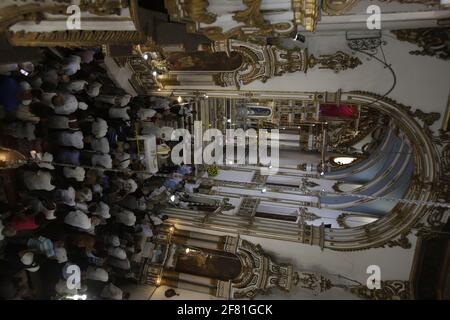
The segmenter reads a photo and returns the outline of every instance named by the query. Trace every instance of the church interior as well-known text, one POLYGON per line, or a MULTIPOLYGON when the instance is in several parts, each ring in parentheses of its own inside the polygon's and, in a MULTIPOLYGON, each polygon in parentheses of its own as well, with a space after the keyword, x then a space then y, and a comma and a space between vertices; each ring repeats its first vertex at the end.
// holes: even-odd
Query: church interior
POLYGON ((389 300, 450 299, 450 2, 444 0, 2 0, 0 4, 0 300, 389 300))

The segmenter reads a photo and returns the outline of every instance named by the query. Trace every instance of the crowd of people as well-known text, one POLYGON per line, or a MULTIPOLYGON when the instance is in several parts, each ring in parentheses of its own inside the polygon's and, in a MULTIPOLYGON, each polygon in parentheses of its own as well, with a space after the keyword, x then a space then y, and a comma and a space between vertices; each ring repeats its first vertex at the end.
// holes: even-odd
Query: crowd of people
POLYGON ((183 194, 192 193, 199 187, 189 166, 178 166, 168 163, 161 170, 159 176, 146 173, 143 156, 135 139, 136 135, 155 134, 157 138, 159 155, 167 155, 173 143, 170 139, 172 128, 163 124, 193 115, 188 104, 181 104, 168 98, 152 96, 132 96, 116 86, 109 77, 103 63, 103 56, 100 50, 44 50, 40 62, 0 66, 1 146, 17 150, 27 157, 27 162, 13 171, 13 177, 9 186, 3 180, 3 189, 15 189, 17 194, 1 204, 0 229, 0 299, 66 298, 86 295, 88 299, 126 299, 130 296, 120 286, 139 281, 139 276, 133 266, 141 261, 144 244, 154 239, 167 217, 160 212, 168 205, 181 206, 188 204, 180 200, 183 194), (73 284, 72 276, 78 267, 81 272, 81 282, 73 284), (43 284, 38 295, 35 285, 29 284, 38 277, 43 284))

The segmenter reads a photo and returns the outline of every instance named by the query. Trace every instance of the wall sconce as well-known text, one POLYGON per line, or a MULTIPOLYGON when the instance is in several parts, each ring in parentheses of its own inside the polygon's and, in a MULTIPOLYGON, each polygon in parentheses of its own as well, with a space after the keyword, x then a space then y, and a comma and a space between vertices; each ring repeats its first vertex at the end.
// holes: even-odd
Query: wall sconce
POLYGON ((14 150, 6 148, 1 148, 0 146, 0 169, 10 169, 17 168, 23 165, 27 162, 25 156, 18 152, 14 150))

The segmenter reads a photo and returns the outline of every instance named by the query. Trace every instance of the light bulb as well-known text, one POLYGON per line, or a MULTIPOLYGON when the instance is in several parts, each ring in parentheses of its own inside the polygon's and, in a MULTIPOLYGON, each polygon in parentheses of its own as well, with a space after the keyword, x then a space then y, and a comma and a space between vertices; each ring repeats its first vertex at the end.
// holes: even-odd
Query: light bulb
POLYGON ((177 100, 180 104, 183 100, 181 96, 180 95, 177 99, 177 100))
POLYGON ((144 60, 148 60, 148 55, 146 54, 144 54, 143 57, 144 60))

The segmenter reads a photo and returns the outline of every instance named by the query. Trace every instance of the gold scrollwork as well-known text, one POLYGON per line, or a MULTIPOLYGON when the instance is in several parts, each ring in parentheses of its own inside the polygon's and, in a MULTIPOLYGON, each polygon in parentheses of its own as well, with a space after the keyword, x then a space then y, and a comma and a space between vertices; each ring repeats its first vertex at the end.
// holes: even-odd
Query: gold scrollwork
POLYGON ((322 9, 327 13, 330 15, 341 15, 345 13, 351 9, 359 0, 324 0, 322 3, 322 9))
POLYGON ((165 6, 169 13, 174 19, 178 20, 182 20, 187 19, 194 23, 200 23, 211 24, 216 21, 217 15, 210 12, 208 12, 209 2, 206 0, 186 0, 180 3, 176 0, 165 0, 165 6), (179 11, 180 7, 182 11, 181 15, 179 11))

